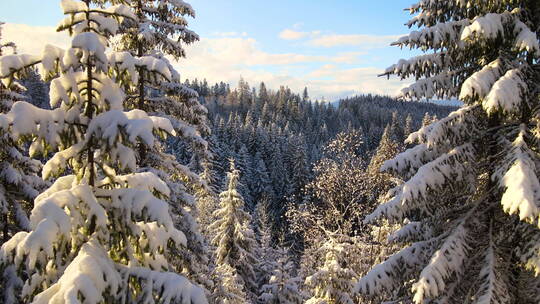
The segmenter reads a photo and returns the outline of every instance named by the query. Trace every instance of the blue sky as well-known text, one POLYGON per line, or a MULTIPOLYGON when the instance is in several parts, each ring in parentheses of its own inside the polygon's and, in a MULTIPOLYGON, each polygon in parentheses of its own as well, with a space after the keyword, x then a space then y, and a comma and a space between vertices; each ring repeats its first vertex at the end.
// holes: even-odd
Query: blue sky
MULTIPOLYGON (((388 46, 391 41, 409 31, 404 25, 410 16, 403 9, 409 6, 414 0, 337 0, 331 1, 309 0, 276 0, 272 1, 236 0, 223 1, 209 0, 190 0, 197 13, 196 19, 190 20, 190 27, 201 36, 201 41, 187 48, 188 57, 178 63, 178 69, 187 78, 207 78, 211 82, 223 80, 234 85, 242 75, 252 86, 263 80, 271 87, 276 88, 285 84, 297 91, 306 85, 315 98, 333 99, 361 93, 377 93, 394 95, 403 84, 396 80, 385 81, 375 75, 401 58, 410 56, 410 51, 388 46)), ((7 22, 5 30, 7 38, 19 43, 22 52, 36 52, 48 41, 57 44, 68 44, 68 39, 61 34, 54 34, 54 27, 62 17, 58 0, 0 0, 0 20, 7 22)))

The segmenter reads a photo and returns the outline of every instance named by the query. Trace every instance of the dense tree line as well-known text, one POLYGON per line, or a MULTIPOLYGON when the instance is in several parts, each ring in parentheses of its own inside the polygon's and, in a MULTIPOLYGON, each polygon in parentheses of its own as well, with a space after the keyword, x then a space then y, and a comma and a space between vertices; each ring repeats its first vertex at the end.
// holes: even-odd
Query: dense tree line
MULTIPOLYGON (((208 141, 215 158, 211 161, 213 186, 217 189, 222 189, 224 177, 227 169, 228 159, 234 158, 241 173, 239 188, 245 199, 247 208, 252 214, 260 203, 268 204, 267 210, 271 215, 273 241, 290 237, 290 230, 285 216, 288 206, 301 204, 305 200, 308 193, 305 188, 313 180, 317 163, 325 154, 324 150, 326 145, 339 135, 357 137, 342 145, 356 145, 355 152, 364 163, 368 163, 375 152, 386 127, 392 128, 392 140, 399 144, 403 143, 407 134, 421 126, 424 120, 447 115, 454 108, 428 103, 417 103, 401 102, 389 97, 372 95, 359 96, 345 99, 335 103, 313 101, 309 98, 307 88, 300 95, 283 86, 275 91, 267 89, 263 82, 256 89, 250 87, 246 81, 242 79, 234 90, 222 82, 210 87, 205 81, 194 80, 183 82, 199 92, 201 102, 207 106, 213 131, 208 141)), ((176 152, 186 163, 192 161, 183 155, 189 156, 188 150, 175 145, 176 152)))

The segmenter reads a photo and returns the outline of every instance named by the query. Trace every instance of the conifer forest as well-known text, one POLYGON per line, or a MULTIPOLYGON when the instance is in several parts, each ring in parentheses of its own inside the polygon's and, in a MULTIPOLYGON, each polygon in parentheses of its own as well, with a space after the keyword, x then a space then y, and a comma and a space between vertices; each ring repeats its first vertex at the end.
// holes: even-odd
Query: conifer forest
MULTIPOLYGON (((293 59, 327 61, 316 83, 300 87, 288 77, 262 81, 248 72, 233 83, 226 73, 221 79, 185 76, 183 66, 212 39, 197 33, 194 21, 225 25, 236 20, 203 20, 213 1, 155 0, 40 0, 57 10, 40 13, 54 17, 55 34, 65 37, 66 45, 43 38, 38 51, 33 53, 14 37, 11 13, 0 4, 0 112, 0 303, 11 304, 289 304, 540 304, 540 0, 413 0, 405 7, 388 4, 386 10, 407 15, 407 24, 392 30, 401 34, 384 45, 407 59, 379 52, 394 62, 371 75, 378 87, 332 97, 324 84, 335 67, 346 65, 346 58, 296 54, 293 59), (387 86, 399 83, 398 94, 380 93, 387 86)), ((331 41, 329 32, 302 31, 297 24, 279 35, 298 49, 326 44, 351 43, 337 38, 359 39, 358 48, 371 38, 366 35, 342 35, 331 41)), ((230 51, 263 76, 274 72, 258 61, 284 61, 289 52, 276 56, 255 50, 257 58, 241 55, 248 46, 230 51)), ((252 42, 245 34, 223 33, 221 40, 252 42)), ((201 51, 196 64, 218 60, 201 51)), ((249 14, 265 15, 265 7, 278 4, 255 1, 262 9, 249 14)), ((22 7, 25 0, 2 0, 22 7)), ((366 1, 352 0, 344 2, 367 6, 366 1)), ((225 19, 234 18, 233 12, 223 11, 225 19)), ((316 8, 320 1, 304 2, 316 8)), ((370 13, 357 11, 358 18, 370 13)))

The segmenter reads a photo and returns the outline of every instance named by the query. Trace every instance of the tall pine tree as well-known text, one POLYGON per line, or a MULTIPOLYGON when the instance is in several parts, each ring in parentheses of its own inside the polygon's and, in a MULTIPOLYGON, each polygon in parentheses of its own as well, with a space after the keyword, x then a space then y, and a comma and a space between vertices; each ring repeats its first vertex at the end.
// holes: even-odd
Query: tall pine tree
MULTIPOLYGON (((42 167, 41 163, 28 157, 21 149, 14 137, 5 129, 0 128, 0 225, 1 229, 0 244, 6 242, 17 232, 30 229, 30 223, 28 217, 28 212, 31 208, 33 199, 45 188, 45 184, 38 174, 42 167)), ((16 267, 7 264, 5 268, 0 269, 1 273, 0 286, 1 286, 0 297, 5 304, 14 302, 18 292, 16 290, 22 282, 16 278, 16 267)), ((14 103, 19 100, 25 100, 25 96, 22 95, 24 88, 18 80, 7 83, 0 83, 0 114, 5 114, 10 111, 14 103)), ((2 24, 0 21, 0 56, 15 53, 15 44, 2 41, 2 24)))
POLYGON ((410 135, 408 141, 417 145, 382 165, 383 169, 400 175, 406 181, 390 191, 391 199, 382 204, 366 221, 371 222, 384 218, 396 223, 407 223, 391 238, 405 248, 371 270, 356 286, 365 294, 389 292, 405 287, 408 292, 387 297, 406 302, 427 303, 536 303, 540 301, 539 278, 534 276, 540 274, 540 205, 538 173, 538 141, 539 63, 540 6, 538 1, 521 0, 480 1, 429 1, 421 0, 409 9, 414 16, 408 25, 421 28, 396 41, 397 45, 427 50, 427 54, 401 61, 387 70, 387 74, 395 74, 401 77, 416 76, 418 81, 402 91, 406 98, 458 97, 466 103, 462 108, 410 135))
MULTIPOLYGON (((255 273, 253 266, 257 264, 257 259, 254 254, 257 245, 253 231, 250 227, 251 223, 251 215, 245 211, 244 201, 241 195, 237 190, 240 176, 240 172, 235 168, 234 161, 231 160, 231 168, 228 174, 228 189, 220 194, 220 209, 216 210, 214 214, 216 221, 210 227, 214 232, 215 235, 212 241, 213 245, 216 246, 215 254, 218 268, 222 265, 228 265, 237 273, 241 281, 242 286, 247 293, 251 294, 250 298, 254 299, 257 288, 255 273)), ((233 274, 225 274, 227 276, 232 278, 233 274)))
POLYGON ((43 178, 58 177, 52 186, 36 198, 30 219, 30 232, 17 232, 0 250, 0 269, 15 265, 23 291, 18 294, 24 302, 43 303, 70 301, 92 303, 153 303, 157 301, 206 303, 204 293, 182 276, 171 272, 174 268, 167 259, 169 249, 186 245, 186 235, 175 228, 166 200, 172 192, 153 172, 134 173, 137 169, 135 148, 141 144, 154 145, 154 134, 175 134, 170 121, 164 118, 149 115, 141 110, 124 111, 125 94, 120 87, 126 80, 110 77, 109 70, 115 63, 111 58, 117 55, 105 53, 111 39, 124 21, 133 21, 137 17, 124 5, 95 7, 91 1, 62 0, 61 6, 66 16, 57 29, 71 34, 71 47, 65 50, 47 44, 42 57, 23 55, 0 56, 0 77, 7 87, 30 66, 41 63, 44 77, 51 80, 50 101, 52 110, 40 109, 26 102, 16 102, 7 115, 0 115, 0 128, 8 131, 17 139, 31 139, 30 154, 47 156, 51 152, 56 152, 43 167, 43 178))
POLYGON ((291 276, 294 269, 294 265, 287 252, 284 248, 280 249, 276 250, 276 256, 277 260, 271 261, 273 266, 272 273, 268 283, 262 286, 262 292, 259 298, 262 303, 275 304, 289 303, 294 304, 299 304, 303 302, 303 296, 301 291, 299 288, 300 279, 291 276))
POLYGON ((208 158, 207 143, 202 137, 210 132, 205 118, 207 111, 199 102, 197 92, 183 85, 180 81, 180 75, 164 56, 170 56, 175 59, 185 57, 184 46, 198 40, 199 36, 187 28, 188 24, 187 17, 195 17, 195 12, 189 3, 176 1, 131 0, 126 2, 137 19, 121 23, 119 41, 114 47, 119 51, 110 55, 111 71, 120 82, 127 94, 126 103, 127 108, 143 110, 150 114, 170 120, 177 135, 166 142, 156 142, 153 147, 139 146, 140 172, 153 172, 165 182, 171 190, 170 204, 174 214, 175 226, 186 233, 188 240, 186 247, 180 246, 173 256, 182 272, 202 283, 206 280, 202 277, 208 274, 206 250, 203 239, 196 222, 197 210, 195 194, 205 198, 204 192, 211 191, 203 181, 188 167, 183 165, 172 155, 165 153, 166 145, 180 146, 188 150, 188 156, 195 160, 208 158))

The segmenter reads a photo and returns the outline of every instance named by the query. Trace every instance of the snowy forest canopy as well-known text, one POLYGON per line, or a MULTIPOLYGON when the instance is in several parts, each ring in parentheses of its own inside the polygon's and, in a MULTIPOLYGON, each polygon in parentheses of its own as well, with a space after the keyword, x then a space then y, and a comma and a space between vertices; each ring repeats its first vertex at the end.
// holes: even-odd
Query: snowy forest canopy
POLYGON ((408 9, 413 16, 408 25, 416 30, 394 42, 397 46, 421 49, 423 55, 398 61, 383 74, 417 79, 396 98, 374 95, 355 96, 331 103, 310 99, 308 88, 299 93, 285 87, 270 90, 263 82, 252 88, 244 78, 233 88, 229 84, 183 79, 172 63, 185 56, 184 45, 195 43, 201 38, 187 27, 195 8, 182 0, 61 0, 64 17, 57 30, 69 32, 71 44, 66 50, 47 43, 42 54, 19 54, 14 43, 2 40, 0 22, 0 298, 2 303, 229 303, 274 303, 346 304, 363 303, 540 303, 540 183, 538 179, 540 131, 538 104, 540 100, 540 2, 531 0, 465 1, 422 0, 408 9), (464 104, 458 108, 413 100, 435 99, 460 99, 464 104))

